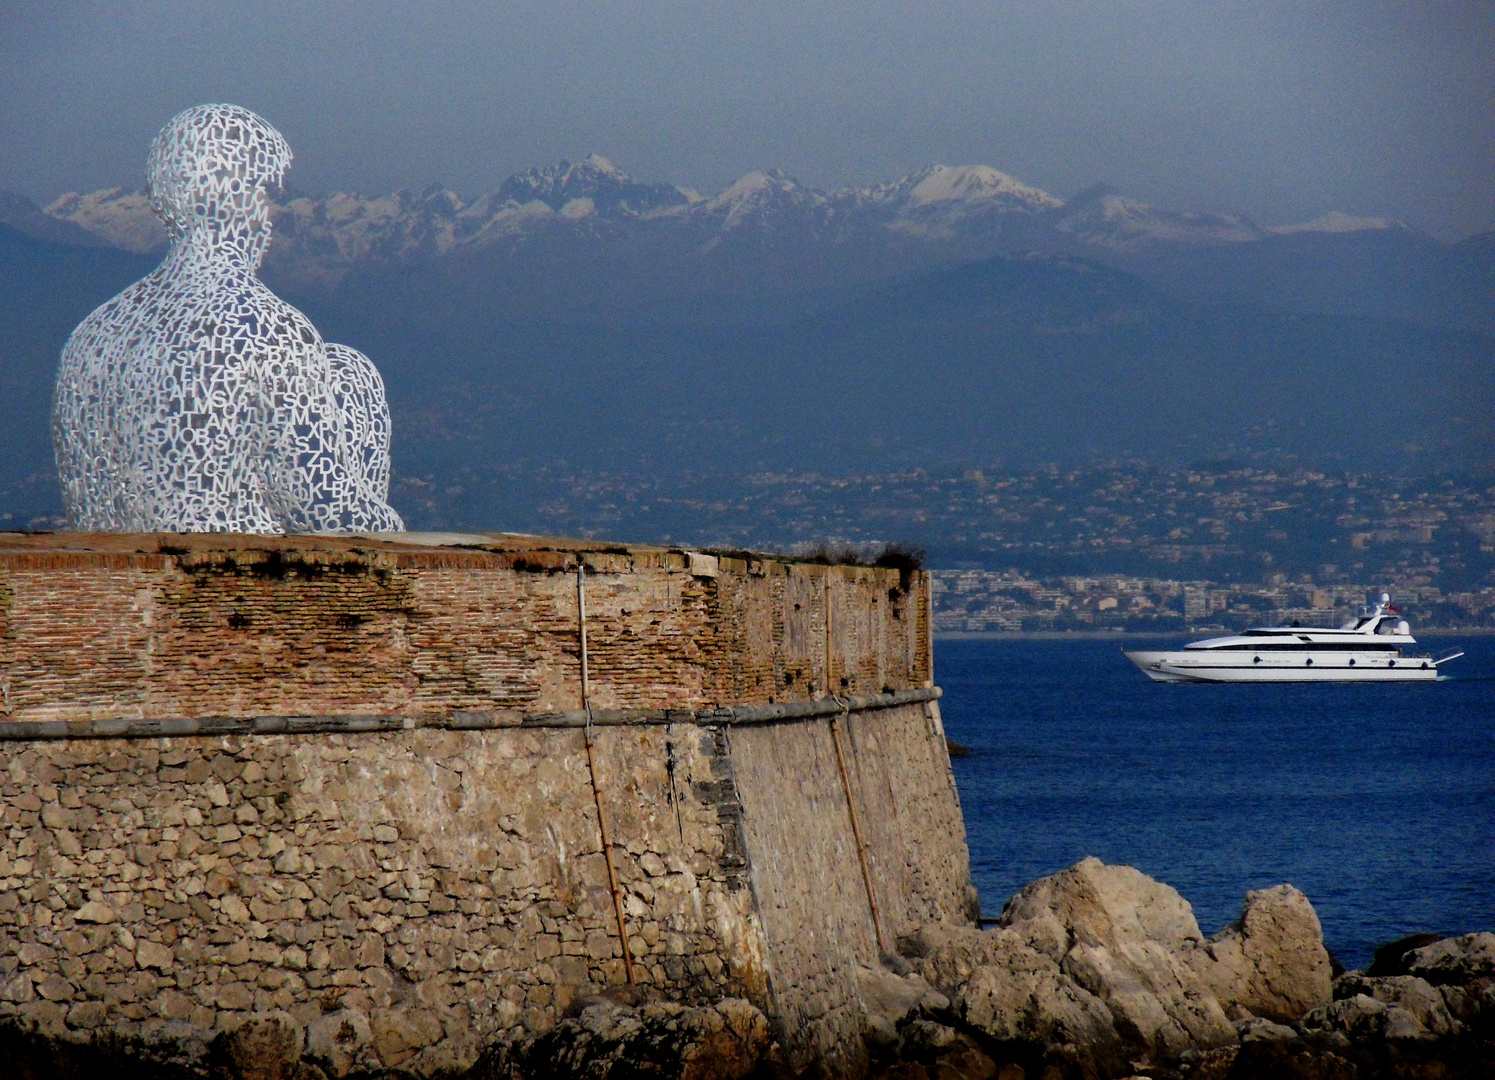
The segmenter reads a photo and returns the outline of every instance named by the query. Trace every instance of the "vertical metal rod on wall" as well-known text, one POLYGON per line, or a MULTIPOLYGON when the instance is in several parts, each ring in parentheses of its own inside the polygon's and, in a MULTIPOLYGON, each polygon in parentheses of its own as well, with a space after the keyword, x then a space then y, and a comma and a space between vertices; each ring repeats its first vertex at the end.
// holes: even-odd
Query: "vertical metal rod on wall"
POLYGON ((589 697, 589 669, 586 602, 585 597, 585 564, 579 561, 577 568, 576 588, 577 594, 580 658, 580 693, 583 710, 590 710, 589 697))
POLYGON ((836 697, 833 679, 833 666, 831 600, 830 578, 831 570, 827 567, 823 581, 824 641, 825 692, 827 697, 836 697))
MULTIPOLYGON (((933 606, 932 591, 932 573, 926 570, 917 571, 923 578, 921 590, 924 600, 926 643, 925 656, 926 670, 925 687, 935 686, 934 676, 933 606)), ((916 611, 916 634, 917 632, 917 609, 916 611)))
POLYGON ((586 714, 586 723, 583 730, 585 747, 601 840, 625 967, 626 980, 629 986, 636 983, 633 961, 626 928, 622 896, 613 858, 613 846, 601 798, 597 772, 589 691, 589 669, 585 593, 585 565, 579 561, 576 580, 580 647, 580 686, 582 707, 586 714))
MULTIPOLYGON (((861 831, 843 746, 839 717, 833 715, 829 721, 838 768, 842 783, 865 889, 874 926, 874 931, 880 955, 890 952, 884 933, 871 877, 865 841, 861 831)), ((826 692, 828 697, 836 697, 832 684, 832 630, 830 586, 831 570, 827 568, 823 586, 823 606, 825 614, 825 654, 826 692)), ((843 707, 843 716, 850 712, 843 707)))
POLYGON ((866 844, 860 829, 844 754, 838 717, 831 717, 830 724, 838 765, 847 802, 853 834, 873 922, 879 952, 885 954, 890 951, 884 935, 879 909, 876 901, 866 849, 866 844))

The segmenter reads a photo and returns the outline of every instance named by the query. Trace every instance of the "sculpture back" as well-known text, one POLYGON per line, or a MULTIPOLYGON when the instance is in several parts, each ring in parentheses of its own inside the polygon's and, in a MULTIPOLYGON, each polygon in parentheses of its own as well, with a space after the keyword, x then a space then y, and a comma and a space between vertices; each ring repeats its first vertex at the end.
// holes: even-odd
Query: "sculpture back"
POLYGON ((64 499, 72 528, 94 531, 364 532, 403 529, 403 522, 388 504, 390 422, 382 381, 370 360, 351 348, 325 343, 306 317, 272 293, 254 276, 272 234, 266 185, 279 183, 292 157, 284 138, 261 118, 234 105, 207 105, 187 110, 172 119, 153 142, 147 168, 152 204, 167 227, 172 245, 161 267, 95 311, 74 331, 63 351, 54 403, 53 434, 64 499))

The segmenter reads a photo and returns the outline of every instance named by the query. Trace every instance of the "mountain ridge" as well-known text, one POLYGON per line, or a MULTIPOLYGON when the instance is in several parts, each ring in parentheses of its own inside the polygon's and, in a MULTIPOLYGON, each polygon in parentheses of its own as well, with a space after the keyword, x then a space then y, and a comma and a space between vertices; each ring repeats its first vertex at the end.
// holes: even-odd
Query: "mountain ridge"
MULTIPOLYGON (((1241 214, 1156 207, 1100 184, 1063 199, 988 165, 930 165, 887 183, 822 190, 779 170, 747 173, 713 195, 670 183, 637 180, 600 153, 514 173, 493 190, 467 200, 441 185, 380 195, 282 193, 271 209, 276 229, 263 272, 272 287, 308 296, 331 296, 350 278, 437 270, 458 288, 524 315, 536 308, 560 317, 634 318, 654 310, 685 321, 741 320, 743 311, 800 310, 821 296, 991 257, 1042 254, 1076 256, 1126 270, 1166 290, 1194 299, 1257 302, 1305 314, 1364 315, 1495 333, 1495 244, 1437 241, 1393 219, 1330 211, 1306 222, 1264 226, 1241 214)), ((154 254, 166 239, 142 192, 112 188, 63 195, 43 209, 18 195, 0 196, 0 222, 49 241, 154 254)))
MULTIPOLYGON (((480 244, 502 232, 555 216, 567 220, 720 220, 723 228, 739 227, 749 217, 791 209, 816 211, 826 216, 866 216, 872 223, 939 238, 955 223, 994 214, 1056 215, 1055 225, 1078 238, 1102 245, 1154 241, 1205 243, 1257 240, 1276 233, 1311 231, 1339 232, 1406 227, 1390 219, 1353 216, 1334 209, 1307 222, 1261 228, 1239 214, 1162 210, 1097 184, 1067 201, 988 165, 928 165, 894 181, 860 187, 814 188, 779 170, 748 172, 711 197, 675 184, 637 180, 595 152, 576 164, 566 160, 511 175, 491 191, 467 200, 436 184, 414 197, 407 189, 371 196, 343 191, 314 196, 299 195, 276 203, 275 217, 306 228, 315 222, 350 228, 355 219, 421 216, 460 222, 447 242, 453 246, 480 244)), ((143 193, 116 186, 91 193, 68 192, 38 211, 47 218, 68 222, 116 246, 142 254, 165 244, 143 193)), ((390 255, 387 243, 367 247, 390 255)), ((405 224, 406 232, 418 233, 421 228, 405 224)))

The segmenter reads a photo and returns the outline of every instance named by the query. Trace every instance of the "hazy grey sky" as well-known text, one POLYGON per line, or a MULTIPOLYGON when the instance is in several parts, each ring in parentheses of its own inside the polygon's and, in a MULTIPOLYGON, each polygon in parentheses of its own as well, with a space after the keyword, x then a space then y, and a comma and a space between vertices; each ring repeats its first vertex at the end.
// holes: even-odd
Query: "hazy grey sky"
POLYGON ((148 140, 175 110, 205 101, 228 100, 257 110, 287 135, 298 157, 288 182, 297 189, 379 192, 440 181, 471 197, 530 165, 602 152, 639 178, 667 180, 714 192, 745 171, 779 167, 822 187, 893 179, 929 162, 990 164, 1065 197, 1099 180, 1168 207, 1241 210, 1266 225, 1304 219, 1332 209, 1395 216, 1449 239, 1495 227, 1495 3, 1376 0, 891 2, 529 2, 338 0, 217 3, 212 0, 0 0, 0 184, 46 202, 63 191, 140 183, 148 140))

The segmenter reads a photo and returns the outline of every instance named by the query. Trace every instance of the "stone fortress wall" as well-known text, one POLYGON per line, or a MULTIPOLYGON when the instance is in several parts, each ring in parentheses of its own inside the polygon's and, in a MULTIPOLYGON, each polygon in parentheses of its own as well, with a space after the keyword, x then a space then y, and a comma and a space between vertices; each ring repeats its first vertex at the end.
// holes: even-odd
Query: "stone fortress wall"
POLYGON ((848 1064, 861 1047, 856 964, 873 965, 900 933, 932 920, 970 922, 974 901, 963 829, 933 687, 926 573, 500 536, 407 535, 400 537, 0 536, 0 1016, 70 1040, 120 1036, 191 1048, 261 1012, 290 1012, 330 1072, 397 1067, 425 1075, 470 1064, 486 1044, 547 1030, 576 999, 630 982, 693 1005, 746 997, 773 1020, 787 1066, 848 1064))

